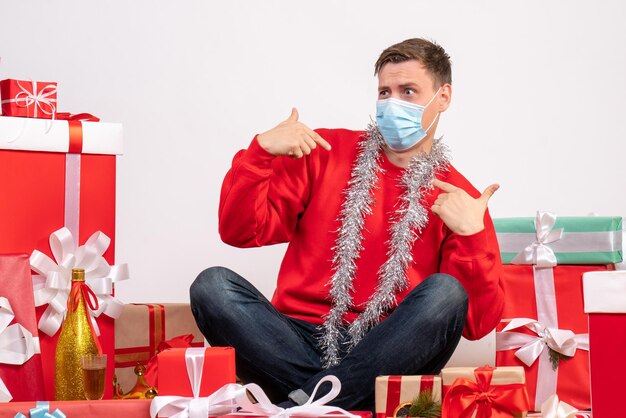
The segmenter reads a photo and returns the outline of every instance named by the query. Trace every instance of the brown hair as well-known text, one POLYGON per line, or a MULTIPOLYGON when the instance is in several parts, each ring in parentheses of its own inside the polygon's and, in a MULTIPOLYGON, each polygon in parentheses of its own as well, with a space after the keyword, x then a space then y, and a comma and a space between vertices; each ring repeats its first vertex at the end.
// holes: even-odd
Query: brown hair
POLYGON ((452 82, 451 77, 451 64, 449 56, 442 47, 433 41, 420 38, 412 38, 388 47, 382 52, 375 65, 375 75, 379 73, 383 66, 388 63, 399 63, 411 60, 416 60, 423 64, 427 70, 433 77, 434 87, 437 88, 444 84, 452 82))

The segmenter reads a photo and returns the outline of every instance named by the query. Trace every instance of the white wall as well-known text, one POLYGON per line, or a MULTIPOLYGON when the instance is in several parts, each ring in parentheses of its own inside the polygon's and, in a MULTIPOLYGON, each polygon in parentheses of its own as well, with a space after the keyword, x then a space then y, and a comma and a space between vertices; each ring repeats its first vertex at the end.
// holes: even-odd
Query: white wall
POLYGON ((59 81, 61 111, 92 112, 105 120, 125 123, 126 154, 118 160, 117 261, 130 263, 133 279, 118 286, 118 295, 125 301, 187 301, 189 284, 204 267, 220 264, 236 269, 270 296, 285 246, 248 250, 233 249, 221 243, 217 233, 217 212, 220 183, 236 150, 246 147, 255 133, 267 130, 288 116, 291 106, 298 106, 302 120, 312 127, 363 128, 373 113, 376 96, 372 65, 383 48, 409 37, 430 37, 442 44, 453 58, 454 102, 444 116, 439 130, 452 148, 455 165, 480 189, 497 180, 502 186, 490 203, 492 216, 532 216, 537 209, 554 211, 562 215, 626 215, 624 179, 626 72, 625 25, 626 3, 619 1, 435 1, 212 1, 116 0, 100 1, 0 0, 0 76, 59 81))

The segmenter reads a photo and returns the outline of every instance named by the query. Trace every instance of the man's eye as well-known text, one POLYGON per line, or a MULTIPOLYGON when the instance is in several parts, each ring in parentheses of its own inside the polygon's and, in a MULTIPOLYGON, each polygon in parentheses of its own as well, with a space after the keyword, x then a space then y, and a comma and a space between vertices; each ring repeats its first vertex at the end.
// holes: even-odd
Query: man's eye
POLYGON ((379 93, 379 97, 382 97, 387 95, 387 91, 380 91, 379 93))
POLYGON ((404 94, 410 95, 415 93, 416 92, 412 89, 410 88, 406 88, 408 89, 405 89, 404 94))

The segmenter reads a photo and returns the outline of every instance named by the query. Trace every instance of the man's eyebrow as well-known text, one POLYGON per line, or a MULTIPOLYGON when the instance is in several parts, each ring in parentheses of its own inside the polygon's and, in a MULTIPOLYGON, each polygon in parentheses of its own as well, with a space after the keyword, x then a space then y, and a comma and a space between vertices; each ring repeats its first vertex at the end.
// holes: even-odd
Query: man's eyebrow
MULTIPOLYGON (((403 88, 411 87, 415 87, 419 88, 420 87, 419 84, 418 84, 414 82, 407 82, 409 83, 404 83, 399 85, 398 87, 403 88)), ((387 90, 389 90, 389 87, 387 86, 379 86, 378 89, 378 91, 387 90)))

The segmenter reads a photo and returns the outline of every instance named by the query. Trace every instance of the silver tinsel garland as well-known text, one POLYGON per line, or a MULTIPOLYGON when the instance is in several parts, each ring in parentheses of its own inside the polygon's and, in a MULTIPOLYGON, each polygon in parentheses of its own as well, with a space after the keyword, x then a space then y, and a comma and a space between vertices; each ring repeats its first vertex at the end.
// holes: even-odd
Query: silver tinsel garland
MULTIPOLYGON (((334 249, 333 267, 334 273, 329 283, 330 288, 331 308, 321 327, 320 347, 324 350, 323 367, 330 367, 339 363, 341 356, 341 330, 344 324, 344 316, 353 304, 352 293, 354 289, 353 282, 356 275, 356 262, 362 249, 363 229, 366 216, 371 214, 374 201, 372 195, 374 188, 378 187, 378 176, 384 170, 380 167, 383 139, 375 124, 370 124, 365 135, 359 144, 359 153, 352 171, 339 219, 341 224, 334 249)), ((382 315, 396 303, 396 294, 408 287, 406 270, 413 261, 411 250, 414 242, 428 222, 428 210, 422 206, 422 198, 425 191, 432 189, 431 182, 437 172, 446 169, 449 161, 447 148, 438 140, 434 140, 429 154, 421 154, 412 158, 400 182, 405 190, 401 196, 390 230, 391 237, 388 243, 388 258, 378 271, 379 279, 375 293, 370 297, 363 311, 348 328, 349 341, 345 342, 349 351, 357 344, 370 328, 378 323, 382 315)))

